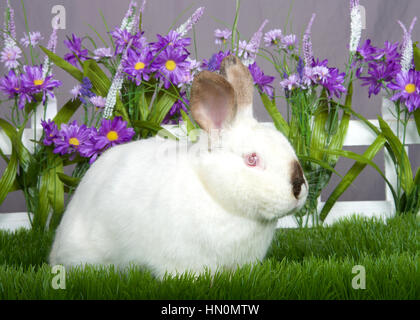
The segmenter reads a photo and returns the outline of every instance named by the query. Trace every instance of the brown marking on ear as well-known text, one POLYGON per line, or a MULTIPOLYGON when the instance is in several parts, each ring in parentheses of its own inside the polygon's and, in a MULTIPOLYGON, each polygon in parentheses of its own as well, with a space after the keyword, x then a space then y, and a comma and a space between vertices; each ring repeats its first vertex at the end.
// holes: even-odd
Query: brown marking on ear
POLYGON ((234 119, 236 112, 235 92, 232 86, 226 79, 219 75, 208 71, 203 71, 195 76, 191 90, 191 106, 192 116, 201 128, 209 132, 213 129, 222 129, 225 125, 229 123, 234 119))
POLYGON ((301 166, 298 161, 294 161, 292 164, 292 172, 291 181, 293 188, 293 194, 297 200, 301 192, 301 187, 305 182, 303 170, 301 166))
POLYGON ((236 96, 238 109, 251 106, 253 102, 253 89, 254 89, 252 76, 249 70, 240 60, 240 59, 233 55, 225 57, 221 64, 220 72, 229 82, 233 86, 236 96))

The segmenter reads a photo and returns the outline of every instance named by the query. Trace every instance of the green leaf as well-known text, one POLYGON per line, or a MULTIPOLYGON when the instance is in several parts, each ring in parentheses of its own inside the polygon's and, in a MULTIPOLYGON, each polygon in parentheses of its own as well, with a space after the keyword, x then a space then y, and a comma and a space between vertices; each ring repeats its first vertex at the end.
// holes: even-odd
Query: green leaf
POLYGON ((59 156, 50 154, 49 157, 50 162, 52 162, 52 167, 49 171, 48 176, 50 184, 48 190, 48 196, 49 202, 52 208, 52 217, 50 223, 50 228, 55 229, 58 225, 64 212, 64 184, 60 179, 58 175, 59 173, 63 174, 63 160, 59 156))
POLYGON ((111 83, 110 79, 108 77, 94 60, 88 60, 83 63, 84 75, 89 78, 92 83, 93 87, 93 91, 98 95, 105 97, 107 96, 111 83))
POLYGON ((324 160, 325 155, 323 151, 326 146, 327 140, 326 124, 328 117, 328 101, 325 88, 321 94, 320 100, 316 111, 314 117, 310 148, 310 156, 316 159, 324 160))
POLYGON ((2 204, 9 192, 16 191, 12 189, 14 187, 16 183, 16 179, 18 164, 18 162, 16 150, 13 149, 7 166, 3 173, 3 174, 0 180, 0 204, 2 204))
MULTIPOLYGON (((347 110, 351 108, 352 104, 353 88, 352 81, 348 84, 347 93, 345 103, 346 108, 343 111, 343 115, 337 132, 332 138, 331 142, 328 148, 330 150, 341 150, 343 147, 344 141, 347 134, 349 123, 351 117, 351 113, 347 110)), ((333 156, 330 154, 327 161, 331 164, 335 164, 338 160, 338 156, 333 156)))
POLYGON ((49 50, 42 46, 39 46, 41 49, 57 67, 61 68, 72 76, 79 81, 82 82, 83 78, 83 72, 82 72, 77 68, 65 60, 49 50))
MULTIPOLYGON (((359 159, 350 169, 337 186, 333 191, 325 203, 321 211, 320 216, 320 220, 324 221, 331 209, 334 205, 338 199, 353 182, 366 166, 368 164, 375 164, 371 161, 375 156, 383 147, 386 142, 386 138, 382 135, 379 135, 371 145, 367 149, 362 156, 347 151, 339 150, 335 152, 340 155, 359 159)), ((334 152, 326 150, 329 152, 334 152)))
POLYGON ((60 180, 66 185, 70 187, 75 188, 77 187, 81 180, 81 178, 73 177, 67 175, 61 172, 57 172, 57 175, 60 180))
POLYGON ((170 132, 162 127, 161 126, 149 121, 142 121, 138 120, 132 122, 134 128, 141 129, 145 129, 152 133, 154 135, 158 134, 159 136, 166 137, 176 140, 178 140, 178 138, 170 132))
POLYGON ((420 108, 416 109, 413 113, 413 116, 415 121, 418 133, 420 136, 420 108))
POLYGON ((180 111, 183 120, 185 124, 186 122, 187 133, 190 139, 190 141, 195 142, 196 142, 198 138, 197 134, 198 134, 197 128, 198 129, 193 123, 190 118, 185 112, 185 111, 181 109, 180 111))
POLYGON ((76 100, 70 100, 59 110, 54 118, 54 122, 60 127, 61 124, 69 122, 72 117, 77 110, 80 106, 82 102, 78 99, 74 99, 76 100))
POLYGON ((275 126, 275 127, 287 137, 289 136, 289 133, 290 129, 288 124, 282 115, 277 108, 275 103, 271 100, 270 99, 267 94, 260 92, 260 96, 264 106, 272 119, 275 126))
POLYGON ((16 151, 19 162, 21 167, 26 171, 30 164, 32 157, 30 153, 27 149, 22 142, 22 135, 25 128, 25 122, 20 130, 16 131, 15 127, 0 117, 0 126, 4 131, 10 140, 12 145, 12 149, 16 151))
POLYGON ((298 157, 300 161, 307 161, 312 162, 331 172, 332 172, 341 178, 343 177, 331 166, 326 162, 309 156, 299 155, 298 157))
POLYGON ((393 132, 389 126, 382 118, 378 116, 379 124, 383 134, 385 136, 394 156, 395 160, 398 164, 400 170, 399 174, 401 179, 401 185, 404 191, 409 195, 413 187, 413 175, 410 162, 407 154, 404 147, 397 136, 393 132))
POLYGON ((158 96, 153 107, 148 120, 155 123, 156 124, 160 124, 163 120, 171 108, 178 98, 178 97, 168 92, 164 92, 164 93, 158 95, 158 96))

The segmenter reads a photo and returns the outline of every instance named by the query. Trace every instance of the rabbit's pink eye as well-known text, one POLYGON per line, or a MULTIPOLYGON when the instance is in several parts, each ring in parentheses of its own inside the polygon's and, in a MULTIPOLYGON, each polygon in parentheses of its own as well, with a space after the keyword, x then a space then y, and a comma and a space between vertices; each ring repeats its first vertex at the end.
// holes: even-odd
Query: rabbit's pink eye
POLYGON ((252 153, 244 155, 244 159, 246 164, 250 167, 254 167, 259 165, 259 158, 257 154, 255 153, 252 153))

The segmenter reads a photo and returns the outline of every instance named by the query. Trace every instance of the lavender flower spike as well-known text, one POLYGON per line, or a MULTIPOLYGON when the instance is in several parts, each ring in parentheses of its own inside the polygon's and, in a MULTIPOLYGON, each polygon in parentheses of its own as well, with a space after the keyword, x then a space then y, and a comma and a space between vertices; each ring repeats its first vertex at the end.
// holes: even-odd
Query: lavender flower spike
POLYGON ((133 0, 131 0, 128 10, 121 24, 120 30, 126 30, 130 32, 130 34, 134 26, 135 14, 137 6, 137 2, 133 0))
POLYGON ((356 52, 361 38, 362 26, 362 19, 360 7, 359 2, 359 0, 350 0, 350 7, 351 13, 350 11, 351 21, 351 29, 350 44, 349 46, 351 54, 356 52))
POLYGON ((183 37, 189 30, 191 30, 194 25, 199 21, 202 16, 204 12, 204 7, 201 7, 197 9, 189 19, 176 30, 176 31, 179 35, 179 37, 183 37))
POLYGON ((246 46, 248 50, 249 55, 248 59, 245 54, 244 57, 243 62, 245 66, 248 66, 254 63, 260 46, 261 40, 263 36, 263 30, 265 26, 269 21, 266 19, 261 25, 259 29, 257 31, 252 37, 246 46))
MULTIPOLYGON (((58 29, 54 28, 49 40, 47 47, 47 49, 54 53, 56 52, 57 43, 58 41, 57 30, 58 29)), ((44 59, 43 68, 43 76, 44 80, 48 75, 51 75, 51 62, 48 56, 47 55, 44 59)))
POLYGON ((406 72, 411 69, 412 65, 413 53, 413 43, 411 38, 411 34, 415 24, 417 20, 417 17, 414 17, 408 31, 404 25, 401 21, 398 21, 398 22, 403 30, 404 34, 404 36, 402 46, 402 54, 401 63, 402 71, 406 72))
POLYGON ((120 63, 118 67, 107 96, 103 114, 103 118, 108 119, 112 116, 114 108, 116 101, 117 95, 120 91, 122 87, 124 78, 124 67, 122 61, 127 60, 128 50, 130 49, 133 39, 131 39, 126 47, 124 52, 120 63))
POLYGON ((303 50, 305 66, 310 67, 312 63, 313 57, 312 45, 311 38, 311 30, 313 22, 317 14, 313 13, 309 22, 307 28, 303 37, 303 50))
POLYGON ((10 0, 7 0, 7 7, 5 11, 5 15, 4 26, 5 31, 9 33, 10 34, 5 34, 4 43, 4 47, 7 48, 14 47, 16 46, 15 42, 16 36, 16 29, 14 19, 14 11, 10 4, 10 0))

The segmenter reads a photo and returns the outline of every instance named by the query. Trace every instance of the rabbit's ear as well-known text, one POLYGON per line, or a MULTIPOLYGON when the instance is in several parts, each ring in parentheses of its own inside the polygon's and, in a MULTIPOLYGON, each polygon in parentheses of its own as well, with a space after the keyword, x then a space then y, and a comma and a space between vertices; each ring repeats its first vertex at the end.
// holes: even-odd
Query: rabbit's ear
POLYGON ((229 82, 233 86, 236 96, 237 107, 239 112, 250 113, 252 116, 253 92, 254 87, 252 75, 247 67, 242 63, 240 59, 233 55, 225 57, 221 64, 220 72, 229 82))
POLYGON ((234 119, 236 112, 235 94, 232 86, 226 79, 219 75, 208 71, 201 71, 194 79, 191 90, 191 107, 192 115, 201 128, 209 132, 213 129, 222 129, 234 119))

